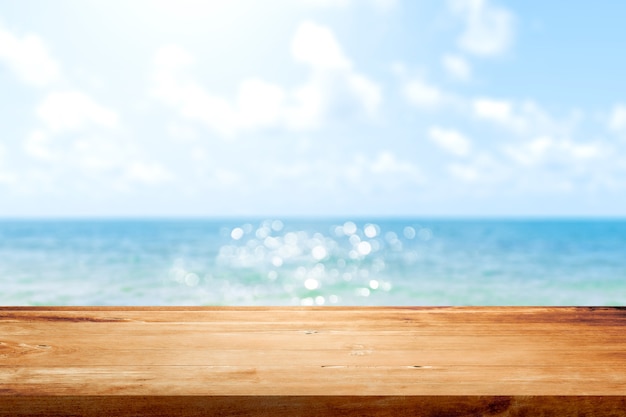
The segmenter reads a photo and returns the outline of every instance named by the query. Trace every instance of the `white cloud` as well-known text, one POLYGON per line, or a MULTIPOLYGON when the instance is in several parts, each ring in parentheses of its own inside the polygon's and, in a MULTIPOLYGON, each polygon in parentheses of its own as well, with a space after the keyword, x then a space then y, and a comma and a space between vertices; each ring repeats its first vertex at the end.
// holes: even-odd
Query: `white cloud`
POLYGON ((138 152, 130 145, 115 138, 107 138, 95 136, 82 136, 71 144, 64 156, 66 164, 71 164, 80 168, 81 172, 93 174, 109 174, 114 171, 122 169, 123 166, 138 157, 138 152))
POLYGON ((510 175, 511 189, 519 193, 539 191, 569 192, 576 191, 612 191, 623 190, 625 184, 623 180, 626 167, 620 155, 620 150, 613 147, 607 142, 597 141, 578 141, 570 138, 547 135, 541 135, 521 143, 507 145, 502 148, 507 158, 510 175))
POLYGON ((4 146, 0 142, 0 184, 5 184, 9 185, 14 184, 17 180, 16 176, 9 172, 4 170, 4 162, 6 154, 6 150, 4 146))
POLYGON ((210 128, 215 130, 222 134, 233 134, 238 124, 237 116, 231 104, 223 98, 212 95, 206 92, 200 85, 194 84, 189 84, 180 89, 181 98, 179 105, 180 114, 187 119, 200 121, 210 128))
POLYGON ((518 163, 524 165, 535 165, 553 161, 562 162, 568 165, 579 163, 599 157, 604 154, 604 149, 600 144, 594 143, 577 143, 569 139, 563 139, 557 140, 552 137, 543 135, 521 145, 509 145, 504 148, 505 153, 512 159, 518 163))
POLYGON ((401 62, 396 62, 392 64, 391 70, 402 81, 401 92, 409 103, 420 109, 431 110, 435 110, 445 106, 446 108, 464 109, 466 106, 466 99, 452 92, 443 90, 438 86, 427 81, 424 76, 420 74, 413 76, 408 75, 405 65, 401 62))
POLYGON ((195 141, 198 137, 197 131, 190 126, 186 124, 177 122, 170 122, 167 126, 166 130, 169 136, 182 142, 190 142, 195 141))
MULTIPOLYGON (((509 181, 511 172, 509 166, 504 165, 497 161, 489 153, 481 153, 464 163, 452 163, 446 166, 450 175, 464 183, 473 183, 486 185, 491 184, 506 183, 509 181)), ((472 193, 480 192, 487 190, 471 189, 472 193)))
POLYGON ((392 73, 399 77, 405 77, 407 73, 407 68, 405 64, 403 62, 399 61, 393 61, 389 67, 392 73))
POLYGON ((507 125, 514 125, 518 123, 513 117, 512 112, 513 106, 512 102, 505 100, 499 100, 487 98, 481 98, 473 100, 472 105, 473 112, 476 117, 493 121, 507 125))
POLYGON ((216 168, 212 173, 212 180, 215 185, 222 187, 231 187, 243 184, 243 176, 238 172, 231 170, 220 168, 216 168))
POLYGON ((30 34, 19 38, 10 32, 0 27, 0 61, 4 61, 13 72, 25 83, 36 86, 43 86, 52 83, 60 78, 60 72, 58 63, 51 57, 45 44, 38 35, 30 34))
POLYGON ((431 108, 440 106, 446 101, 446 97, 442 91, 436 87, 428 84, 420 79, 416 78, 408 81, 404 86, 404 93, 409 102, 418 107, 425 108, 431 108))
POLYGON ((299 86, 289 89, 255 78, 244 79, 239 85, 236 97, 230 100, 210 93, 184 71, 193 63, 193 57, 180 47, 168 44, 158 51, 154 62, 156 69, 153 75, 152 95, 178 111, 179 115, 189 120, 197 121, 224 136, 231 136, 245 130, 279 127, 298 130, 318 128, 332 113, 335 106, 343 106, 342 111, 347 107, 353 112, 363 112, 370 117, 375 117, 382 98, 380 87, 370 79, 354 70, 350 61, 345 55, 330 29, 308 21, 302 23, 297 30, 292 43, 292 53, 295 61, 306 64, 311 70, 310 78, 299 86))
POLYGON ((333 156, 313 160, 309 158, 285 163, 273 163, 270 169, 260 169, 265 175, 260 181, 268 187, 290 187, 292 183, 297 185, 299 189, 307 190, 318 189, 325 192, 347 190, 368 193, 375 189, 392 189, 402 185, 416 185, 424 183, 424 176, 418 167, 409 161, 399 158, 392 152, 388 150, 381 150, 373 155, 367 156, 360 154, 339 159, 333 156))
POLYGON ((115 128, 118 124, 118 115, 114 111, 102 106, 96 102, 90 97, 83 93, 78 91, 65 91, 61 92, 54 92, 47 95, 40 104, 37 109, 37 114, 50 130, 54 132, 59 132, 76 130, 84 128, 91 125, 109 128, 115 128))
POLYGON ((441 148, 450 153, 460 156, 464 156, 468 155, 471 149, 471 142, 465 135, 453 129, 447 129, 436 126, 433 126, 428 130, 429 138, 441 148))
POLYGON ((347 76, 348 84, 353 93, 359 98, 366 111, 371 115, 375 115, 381 101, 381 89, 377 84, 361 74, 352 73, 347 76))
POLYGON ((300 3, 306 6, 320 8, 345 8, 349 6, 352 2, 352 0, 300 0, 300 3))
POLYGON ((465 30, 458 39, 458 43, 461 49, 472 54, 487 56, 500 54, 508 49, 512 42, 514 30, 514 18, 512 13, 505 8, 489 4, 488 0, 451 0, 449 4, 452 12, 462 17, 466 25, 465 30))
POLYGON ((194 63, 193 57, 184 49, 172 44, 168 44, 160 48, 154 58, 155 70, 153 74, 152 95, 169 105, 178 109, 179 113, 185 118, 200 121, 212 128, 224 133, 230 133, 235 116, 229 103, 219 97, 211 96, 198 84, 186 76, 185 70, 194 63))
POLYGON ((609 129, 616 131, 621 131, 626 130, 626 106, 622 104, 617 104, 619 105, 614 106, 609 118, 609 129))
POLYGON ((248 6, 249 2, 233 0, 229 1, 203 0, 179 0, 175 1, 169 0, 151 0, 144 2, 138 2, 129 6, 137 5, 137 10, 146 13, 154 13, 160 17, 165 16, 170 19, 184 19, 188 22, 197 19, 203 19, 204 21, 223 18, 231 8, 244 7, 248 6), (151 10, 143 10, 147 5, 151 10))
MULTIPOLYGON (((129 192, 137 185, 156 185, 168 182, 175 179, 169 170, 157 162, 149 159, 145 153, 132 142, 120 136, 120 132, 115 132, 115 135, 108 135, 100 129, 82 124, 71 124, 72 129, 80 125, 85 128, 80 130, 78 135, 68 134, 67 126, 63 125, 63 130, 58 131, 39 129, 27 136, 23 144, 25 154, 35 160, 54 163, 46 165, 45 189, 49 192, 91 192, 84 189, 85 184, 98 184, 95 188, 129 192)), ((33 164, 31 168, 26 170, 22 183, 24 189, 42 191, 38 183, 44 180, 37 172, 45 172, 38 166, 33 164)))
POLYGON ((392 9, 396 7, 398 3, 398 0, 371 0, 372 5, 376 8, 383 11, 387 11, 392 9))
POLYGON ((565 153, 569 154, 573 158, 577 160, 582 160, 593 159, 598 157, 602 155, 604 151, 603 147, 595 143, 588 143, 582 144, 578 143, 574 143, 570 141, 563 141, 557 145, 562 148, 565 153))
POLYGON ((286 93, 282 88, 257 79, 247 79, 242 82, 239 87, 236 100, 232 102, 209 93, 201 86, 192 82, 164 88, 158 87, 160 91, 156 93, 160 98, 172 106, 177 107, 181 116, 187 119, 199 121, 208 127, 224 135, 231 135, 236 133, 240 130, 274 126, 282 120, 285 103, 286 93))
POLYGON ((5 171, 0 171, 0 184, 13 185, 19 184, 18 183, 18 178, 15 174, 5 171))
POLYGON ((137 182, 149 185, 157 185, 168 182, 172 179, 172 174, 161 165, 155 162, 150 162, 136 161, 129 164, 126 169, 125 175, 125 179, 132 182, 137 182))
POLYGON ((399 160, 392 151, 382 150, 377 153, 373 159, 360 155, 355 156, 352 161, 346 161, 340 168, 330 168, 331 172, 340 169, 340 173, 335 173, 334 176, 345 180, 364 191, 370 190, 372 186, 380 185, 384 185, 389 188, 393 188, 403 183, 420 184, 424 183, 424 176, 417 166, 407 161, 399 160))
POLYGON ((392 152, 388 151, 380 151, 377 155, 375 160, 369 164, 370 171, 375 174, 408 174, 409 177, 418 182, 421 182, 422 176, 416 166, 408 162, 398 160, 392 152))
MULTIPOLYGON (((311 7, 322 8, 335 8, 344 9, 348 7, 356 4, 360 4, 364 3, 363 0, 299 0, 301 4, 311 7)), ((378 10, 383 11, 387 11, 393 9, 397 4, 399 0, 369 0, 368 3, 372 6, 378 10)))
POLYGON ((195 62, 194 58, 185 50, 177 45, 172 44, 168 44, 163 46, 159 49, 154 57, 154 63, 156 66, 158 71, 155 77, 164 76, 165 80, 159 80, 167 86, 168 77, 172 76, 176 71, 187 68, 195 62))
POLYGON ((382 98, 381 90, 378 84, 354 70, 351 61, 347 58, 332 31, 328 28, 306 20, 298 28, 292 42, 291 50, 295 61, 309 64, 314 72, 308 82, 296 90, 295 94, 298 105, 295 109, 290 109, 289 115, 293 116, 293 121, 286 121, 291 126, 303 126, 302 121, 311 121, 317 124, 327 115, 323 114, 332 107, 333 102, 350 97, 371 116, 375 115, 382 98))
MULTIPOLYGON (((116 112, 101 105, 85 93, 78 91, 58 91, 47 94, 36 108, 36 114, 43 123, 41 128, 32 131, 25 139, 22 146, 24 153, 33 160, 55 163, 46 165, 49 172, 46 182, 46 190, 57 192, 82 190, 86 181, 95 182, 100 187, 112 186, 115 188, 124 167, 141 156, 133 145, 119 137, 120 131, 115 129, 112 136, 106 132, 119 127, 119 118, 116 112)), ((35 164, 24 178, 25 188, 38 190, 37 182, 40 175, 32 174, 39 169, 35 164)), ((138 170, 128 170, 133 174, 137 174, 138 170)))
POLYGON ((168 105, 176 109, 183 118, 197 121, 225 136, 232 135, 243 129, 270 126, 277 123, 282 116, 286 93, 279 87, 257 79, 244 80, 239 87, 236 99, 232 102, 208 92, 199 84, 186 74, 186 70, 194 61, 192 56, 185 50, 175 45, 166 45, 158 50, 154 61, 156 69, 153 74, 152 95, 168 105))
POLYGON ((294 59, 298 62, 309 64, 313 68, 317 70, 350 69, 352 64, 345 56, 332 31, 328 28, 309 21, 305 21, 299 25, 291 44, 291 51, 294 59))
POLYGON ((457 163, 448 165, 448 170, 451 175, 456 178, 465 182, 475 182, 479 181, 482 177, 478 170, 476 166, 465 164, 458 164, 457 163))
POLYGON ((82 176, 87 176, 92 180, 114 189, 128 192, 133 189, 135 185, 141 186, 145 185, 150 186, 165 184, 175 179, 171 171, 159 162, 152 159, 143 151, 132 143, 128 143, 117 138, 96 137, 83 137, 73 142, 63 156, 63 164, 74 167, 81 172, 82 176))
POLYGON ((442 58, 442 64, 447 73, 455 79, 464 81, 469 79, 471 76, 471 69, 470 65, 463 57, 456 55, 449 54, 445 54, 442 58))
POLYGON ((266 127, 276 125, 282 116, 284 106, 286 99, 286 93, 282 88, 257 79, 249 79, 244 81, 239 85, 238 101, 240 122, 245 127, 266 127))
POLYGON ((298 130, 304 130, 314 128, 320 126, 323 121, 327 98, 325 90, 322 88, 324 84, 324 80, 318 81, 313 80, 308 83, 297 88, 292 93, 293 100, 296 104, 286 109, 286 125, 290 128, 298 130))
POLYGON ((24 150, 27 154, 36 159, 50 161, 56 159, 57 155, 50 149, 49 142, 49 136, 43 130, 36 130, 27 137, 24 143, 24 150))
POLYGON ((514 146, 515 145, 509 145, 504 148, 505 152, 514 160, 519 163, 525 165, 530 165, 538 163, 543 159, 546 154, 554 145, 554 139, 545 136, 537 138, 526 144, 514 146))
POLYGON ((487 98, 486 97, 473 99, 470 104, 473 116, 479 119, 491 122, 517 134, 531 135, 546 135, 569 136, 581 120, 582 114, 579 112, 573 111, 566 117, 560 120, 553 117, 534 102, 529 100, 520 102, 516 102, 511 100, 506 100, 487 98))

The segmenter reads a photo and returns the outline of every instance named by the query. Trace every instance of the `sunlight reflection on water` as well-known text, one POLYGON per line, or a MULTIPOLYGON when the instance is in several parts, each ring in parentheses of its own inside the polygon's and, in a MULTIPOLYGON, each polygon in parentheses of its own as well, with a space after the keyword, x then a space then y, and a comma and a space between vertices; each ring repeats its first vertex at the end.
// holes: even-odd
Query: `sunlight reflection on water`
POLYGON ((344 221, 267 219, 258 221, 214 220, 183 221, 137 220, 0 222, 0 304, 13 305, 392 305, 621 305, 626 302, 626 222, 487 221, 417 221, 409 219, 351 220, 344 221))

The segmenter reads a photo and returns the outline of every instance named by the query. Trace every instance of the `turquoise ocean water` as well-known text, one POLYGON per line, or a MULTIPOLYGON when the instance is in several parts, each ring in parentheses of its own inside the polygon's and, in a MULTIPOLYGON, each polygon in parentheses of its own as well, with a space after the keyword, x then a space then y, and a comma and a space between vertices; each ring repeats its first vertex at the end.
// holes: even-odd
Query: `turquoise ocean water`
POLYGON ((221 220, 0 220, 0 305, 626 305, 626 220, 439 220, 417 219, 229 219, 221 220))

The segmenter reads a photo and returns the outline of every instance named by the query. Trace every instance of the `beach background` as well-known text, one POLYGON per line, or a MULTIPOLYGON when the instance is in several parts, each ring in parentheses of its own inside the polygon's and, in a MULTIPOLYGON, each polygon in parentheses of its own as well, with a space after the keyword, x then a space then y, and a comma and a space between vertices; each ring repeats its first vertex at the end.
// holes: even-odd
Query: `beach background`
POLYGON ((626 221, 602 220, 430 220, 426 219, 324 220, 299 219, 250 221, 230 219, 224 220, 122 220, 0 221, 0 272, 3 282, 0 305, 419 305, 624 305, 626 292, 626 221))
POLYGON ((626 89, 625 84, 626 4, 608 0, 562 4, 535 1, 475 0, 248 0, 0 1, 0 305, 624 305, 626 301, 626 89))

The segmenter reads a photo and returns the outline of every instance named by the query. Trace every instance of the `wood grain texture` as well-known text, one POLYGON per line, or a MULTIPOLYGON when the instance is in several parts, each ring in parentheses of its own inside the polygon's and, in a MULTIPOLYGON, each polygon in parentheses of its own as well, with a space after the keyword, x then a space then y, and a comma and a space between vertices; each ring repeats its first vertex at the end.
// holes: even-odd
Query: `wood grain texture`
POLYGON ((321 415, 510 416, 561 415, 626 416, 626 308, 553 307, 449 307, 427 308, 389 307, 286 308, 282 307, 62 307, 56 308, 0 307, 0 416, 31 415, 110 415, 131 416, 154 415, 257 415, 270 416, 321 415))

